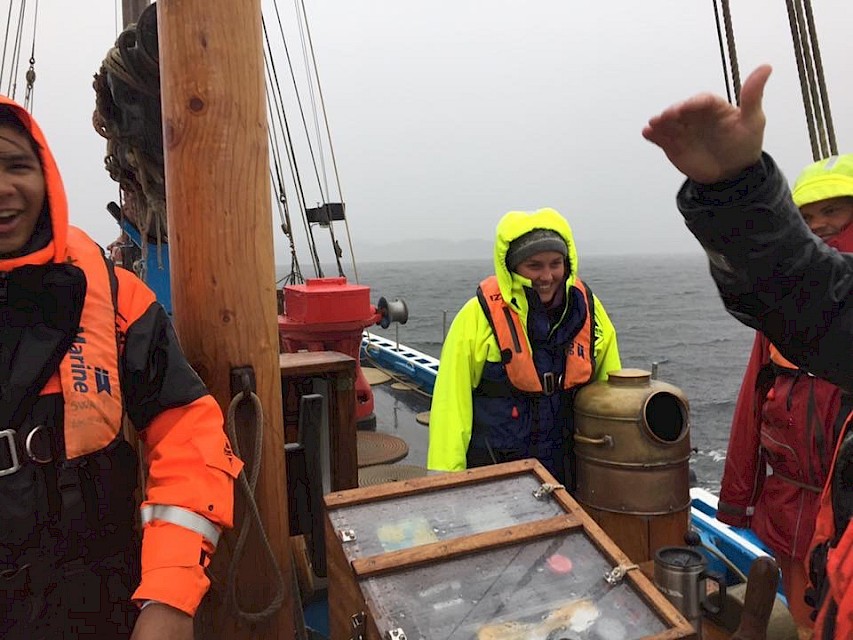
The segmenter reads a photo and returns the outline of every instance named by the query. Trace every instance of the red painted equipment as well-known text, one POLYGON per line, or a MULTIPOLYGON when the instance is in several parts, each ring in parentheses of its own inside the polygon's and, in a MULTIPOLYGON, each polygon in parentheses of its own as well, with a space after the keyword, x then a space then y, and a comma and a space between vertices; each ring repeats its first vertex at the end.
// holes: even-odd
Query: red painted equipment
POLYGON ((307 279, 306 284, 284 286, 283 299, 284 312, 278 319, 281 352, 316 351, 338 351, 356 359, 356 418, 359 429, 375 429, 374 401, 372 392, 360 366, 359 355, 363 331, 368 327, 378 324, 384 328, 388 327, 392 321, 407 322, 407 312, 405 303, 398 300, 390 304, 382 297, 376 306, 370 304, 370 287, 348 283, 345 277, 307 279))

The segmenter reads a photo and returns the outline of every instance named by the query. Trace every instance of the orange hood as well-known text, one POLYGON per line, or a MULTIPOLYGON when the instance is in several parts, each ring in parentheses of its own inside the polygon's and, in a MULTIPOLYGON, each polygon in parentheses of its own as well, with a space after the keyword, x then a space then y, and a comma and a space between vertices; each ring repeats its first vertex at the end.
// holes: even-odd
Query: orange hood
POLYGON ((39 126, 28 112, 15 102, 0 94, 0 105, 9 106, 36 142, 39 148, 45 183, 47 207, 51 222, 52 238, 46 247, 24 256, 0 260, 0 271, 8 271, 26 264, 44 264, 50 262, 61 262, 65 260, 68 228, 68 209, 66 195, 56 163, 39 126))

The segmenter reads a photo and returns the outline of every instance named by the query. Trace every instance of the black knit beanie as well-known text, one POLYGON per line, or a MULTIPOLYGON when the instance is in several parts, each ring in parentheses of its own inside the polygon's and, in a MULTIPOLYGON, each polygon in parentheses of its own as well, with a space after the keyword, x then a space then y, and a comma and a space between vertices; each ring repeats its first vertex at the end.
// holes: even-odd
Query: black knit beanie
POLYGON ((558 232, 547 229, 535 229, 510 242, 506 257, 506 264, 509 271, 514 271, 521 263, 535 254, 547 251, 555 251, 566 257, 569 250, 564 239, 558 232))

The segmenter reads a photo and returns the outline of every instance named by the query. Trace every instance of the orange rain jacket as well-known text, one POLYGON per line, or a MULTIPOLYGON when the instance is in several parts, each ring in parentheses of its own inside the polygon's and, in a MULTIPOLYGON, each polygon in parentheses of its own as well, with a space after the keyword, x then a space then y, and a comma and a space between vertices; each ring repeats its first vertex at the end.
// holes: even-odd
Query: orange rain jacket
MULTIPOLYGON (((103 555, 104 548, 120 552, 135 549, 133 495, 139 472, 120 431, 123 415, 137 428, 147 466, 147 480, 142 507, 141 580, 132 598, 137 601, 156 600, 193 615, 210 584, 204 572, 221 530, 233 524, 233 481, 242 468, 225 435, 221 410, 183 356, 170 320, 150 289, 132 273, 107 263, 100 248, 81 231, 69 225, 67 203, 59 172, 39 127, 23 108, 0 96, 0 104, 9 105, 39 145, 52 235, 48 244, 23 257, 0 260, 0 274, 9 280, 11 293, 15 280, 34 270, 83 281, 73 285, 85 293, 85 300, 53 298, 54 290, 35 288, 37 305, 61 307, 59 317, 80 317, 79 324, 71 327, 56 353, 45 356, 45 369, 32 375, 38 386, 21 390, 17 407, 34 406, 26 415, 10 410, 21 470, 0 477, 0 500, 8 496, 2 484, 21 482, 29 471, 55 465, 62 505, 61 517, 67 519, 63 481, 73 476, 85 497, 85 517, 73 517, 74 547, 85 560, 103 555), (50 420, 63 428, 48 440, 61 446, 55 459, 42 466, 49 455, 33 453, 36 415, 55 397, 60 408, 50 420), (26 430, 31 441, 21 441, 26 430)), ((0 560, 13 562, 17 547, 26 552, 39 538, 39 523, 56 514, 55 502, 34 518, 22 512, 22 527, 0 527, 0 560)), ((63 549, 66 555, 55 559, 56 563, 70 561, 66 547, 54 540, 50 549, 37 552, 38 557, 63 549)), ((18 360, 25 368, 34 359, 18 360)))

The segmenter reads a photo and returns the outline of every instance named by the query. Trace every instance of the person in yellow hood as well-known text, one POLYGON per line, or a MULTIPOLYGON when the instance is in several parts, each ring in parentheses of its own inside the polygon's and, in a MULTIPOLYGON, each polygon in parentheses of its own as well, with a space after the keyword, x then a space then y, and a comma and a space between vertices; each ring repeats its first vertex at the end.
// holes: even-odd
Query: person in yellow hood
POLYGON ((133 273, 113 266, 99 246, 80 230, 69 225, 66 200, 59 172, 39 127, 22 107, 0 96, 0 637, 8 640, 44 638, 193 638, 193 616, 210 583, 204 571, 222 530, 233 523, 233 480, 242 469, 225 436, 221 411, 183 355, 170 320, 149 289, 133 273), (148 478, 140 513, 135 498, 139 475, 137 453, 121 435, 125 417, 134 425, 143 446, 148 478))
POLYGON ((481 282, 477 292, 456 315, 444 343, 431 406, 428 460, 429 469, 449 471, 536 457, 565 487, 574 488, 573 423, 573 400, 575 389, 621 368, 615 330, 601 302, 578 276, 578 256, 569 223, 555 210, 546 208, 533 212, 510 211, 497 224, 494 252, 495 275, 481 282))

